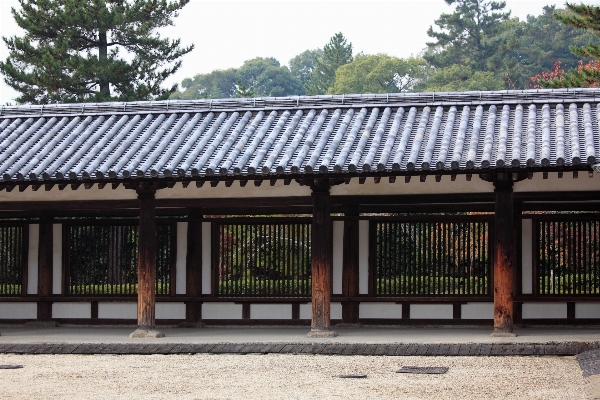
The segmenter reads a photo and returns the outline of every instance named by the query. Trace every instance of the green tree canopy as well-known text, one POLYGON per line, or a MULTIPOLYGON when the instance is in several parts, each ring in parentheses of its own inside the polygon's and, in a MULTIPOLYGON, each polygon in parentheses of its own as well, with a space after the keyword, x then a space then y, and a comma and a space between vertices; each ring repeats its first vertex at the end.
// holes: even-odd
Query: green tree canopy
POLYGON ((499 90, 504 89, 504 81, 494 73, 489 71, 474 71, 470 66, 454 65, 446 68, 439 69, 429 77, 426 81, 419 84, 415 89, 419 91, 434 92, 469 91, 499 90))
POLYGON ((444 68, 453 65, 467 65, 476 71, 483 71, 488 69, 487 60, 493 56, 498 47, 498 35, 502 27, 501 23, 509 18, 511 12, 504 12, 505 1, 473 0, 444 0, 449 5, 456 5, 454 12, 450 14, 442 14, 434 23, 442 30, 436 31, 431 26, 427 33, 437 41, 427 43, 428 51, 423 57, 433 66, 439 68, 444 68))
POLYGON ((293 77, 288 67, 280 65, 279 61, 274 58, 264 58, 258 57, 247 61, 237 70, 236 75, 243 85, 247 85, 249 89, 257 96, 283 96, 303 94, 303 89, 300 82, 293 77))
POLYGON ((336 72, 339 67, 352 61, 352 44, 347 42, 347 40, 342 33, 337 33, 330 39, 329 43, 324 46, 322 57, 317 59, 315 67, 310 76, 310 81, 306 83, 306 93, 310 95, 326 94, 332 85, 335 79, 336 72))
POLYGON ((167 98, 178 87, 162 88, 161 84, 181 66, 181 57, 192 50, 194 46, 180 47, 180 40, 163 39, 157 32, 158 28, 173 25, 173 20, 189 0, 168 1, 164 0, 20 0, 20 10, 11 9, 17 23, 25 32, 24 37, 15 36, 3 39, 9 50, 9 56, 5 62, 0 62, 0 71, 4 75, 6 83, 21 94, 16 100, 20 103, 79 102, 121 100, 125 101, 167 98))
POLYGON ((412 91, 415 85, 426 77, 430 68, 424 60, 416 58, 403 59, 389 56, 385 54, 369 55, 358 54, 353 61, 338 68, 334 81, 328 92, 332 94, 359 93, 387 93, 412 91))
MULTIPOLYGON (((586 63, 582 60, 576 68, 572 68, 565 73, 557 67, 553 72, 547 74, 539 75, 533 78, 543 87, 596 87, 600 85, 600 44, 596 39, 595 43, 590 43, 583 45, 574 45, 570 47, 571 52, 577 57, 586 58, 592 58, 592 60, 586 63)), ((600 37, 600 7, 596 6, 580 4, 578 5, 567 3, 566 10, 554 14, 555 18, 562 23, 568 26, 581 29, 593 34, 596 38, 600 37)))
POLYGON ((235 69, 231 68, 224 70, 215 70, 207 74, 199 74, 191 78, 184 79, 181 84, 183 91, 174 93, 170 98, 177 99, 226 98, 235 97, 236 73, 235 69))
POLYGON ((303 88, 310 82, 310 78, 312 73, 316 67, 317 60, 323 56, 323 49, 316 49, 312 50, 307 50, 289 60, 289 66, 292 76, 302 84, 303 88))

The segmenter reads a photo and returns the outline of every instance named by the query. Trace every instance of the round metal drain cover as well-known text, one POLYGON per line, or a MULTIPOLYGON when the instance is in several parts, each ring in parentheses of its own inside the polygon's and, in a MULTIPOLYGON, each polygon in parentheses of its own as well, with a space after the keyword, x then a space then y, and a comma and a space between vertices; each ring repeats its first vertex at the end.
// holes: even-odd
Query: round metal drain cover
POLYGON ((358 379, 368 378, 366 374, 350 374, 348 375, 341 375, 337 377, 341 378, 358 379))
POLYGON ((23 368, 23 365, 0 365, 0 369, 18 369, 23 368))

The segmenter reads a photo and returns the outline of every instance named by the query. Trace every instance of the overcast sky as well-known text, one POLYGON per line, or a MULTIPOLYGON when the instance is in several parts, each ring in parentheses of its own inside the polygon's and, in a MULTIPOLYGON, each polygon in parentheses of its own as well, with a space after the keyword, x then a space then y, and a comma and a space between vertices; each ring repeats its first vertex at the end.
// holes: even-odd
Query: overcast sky
MULTIPOLYGON (((407 57, 420 53, 429 39, 426 32, 442 12, 449 12, 455 7, 448 7, 443 0, 348 1, 344 0, 296 1, 288 0, 264 1, 240 0, 236 1, 224 0, 217 1, 191 0, 175 22, 176 26, 165 29, 160 33, 171 38, 181 37, 183 45, 195 43, 195 50, 183 58, 183 67, 168 81, 181 83, 181 79, 214 70, 240 66, 245 60, 257 57, 275 57, 284 65, 289 59, 307 49, 322 47, 335 32, 342 32, 353 45, 355 53, 362 52, 369 54, 384 53, 399 57, 407 57)), ((539 15, 546 4, 554 4, 562 8, 564 1, 536 0, 507 0, 507 9, 512 10, 512 15, 524 19, 528 14, 539 15)), ((10 36, 21 33, 10 13, 11 7, 19 8, 18 0, 0 0, 0 36, 10 36)), ((10 102, 17 94, 2 81, 0 87, 0 105, 10 102)), ((5 60, 8 53, 3 42, 0 45, 0 59, 5 60)))

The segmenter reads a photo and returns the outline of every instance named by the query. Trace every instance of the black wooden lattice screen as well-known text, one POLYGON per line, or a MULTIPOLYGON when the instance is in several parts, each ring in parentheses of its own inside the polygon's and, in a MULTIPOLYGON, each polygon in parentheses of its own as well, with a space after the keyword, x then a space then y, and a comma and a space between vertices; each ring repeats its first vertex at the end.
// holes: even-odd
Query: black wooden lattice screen
POLYGON ((27 229, 21 224, 2 224, 0 227, 0 296, 18 296, 26 293, 26 288, 24 288, 24 273, 27 263, 27 237, 26 239, 27 229))
POLYGON ((311 220, 264 223, 266 222, 236 222, 224 220, 213 222, 213 278, 217 287, 215 291, 218 295, 262 296, 311 295, 311 220))
POLYGON ((489 295, 491 291, 491 264, 490 241, 491 223, 480 218, 469 220, 469 217, 441 219, 435 220, 375 220, 371 222, 371 269, 374 275, 372 282, 372 292, 376 295, 489 295))
POLYGON ((583 217, 575 215, 561 218, 546 218, 534 220, 536 235, 534 242, 534 249, 537 253, 534 271, 535 293, 541 295, 595 295, 600 294, 600 221, 595 217, 589 216, 583 217))
MULTIPOLYGON (((121 223, 113 221, 95 221, 64 224, 63 236, 63 255, 66 271, 66 292, 71 295, 132 295, 137 293, 138 233, 138 225, 133 223, 121 223)), ((174 262, 176 238, 174 224, 157 224, 157 245, 156 294, 174 294, 173 287, 174 262)))

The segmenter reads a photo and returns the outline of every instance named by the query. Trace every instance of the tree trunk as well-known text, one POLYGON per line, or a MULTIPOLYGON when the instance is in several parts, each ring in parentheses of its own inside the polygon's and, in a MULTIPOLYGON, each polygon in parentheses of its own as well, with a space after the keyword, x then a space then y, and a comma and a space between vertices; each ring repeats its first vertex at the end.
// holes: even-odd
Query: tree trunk
POLYGON ((110 82, 109 77, 106 71, 108 64, 108 47, 107 32, 99 32, 99 63, 102 69, 102 73, 99 79, 100 93, 104 99, 104 100, 108 100, 110 97, 110 82))

